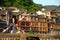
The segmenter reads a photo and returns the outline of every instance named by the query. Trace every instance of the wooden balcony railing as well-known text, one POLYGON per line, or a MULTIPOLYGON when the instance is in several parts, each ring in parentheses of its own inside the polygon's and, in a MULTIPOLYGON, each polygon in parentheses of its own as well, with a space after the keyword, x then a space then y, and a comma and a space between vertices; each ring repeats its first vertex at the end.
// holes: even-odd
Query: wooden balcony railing
POLYGON ((49 29, 48 31, 48 27, 33 27, 29 26, 31 27, 23 27, 20 29, 24 29, 27 33, 28 31, 39 32, 47 32, 48 34, 49 29))
POLYGON ((12 34, 8 33, 10 34, 7 33, 5 34, 0 34, 0 40, 25 40, 27 39, 23 39, 25 38, 23 37, 19 34, 12 34))
POLYGON ((26 35, 28 36, 21 34, 0 34, 0 40, 34 40, 32 39, 37 40, 51 40, 49 39, 54 40, 60 40, 60 36, 48 35, 49 34, 45 35, 26 35))

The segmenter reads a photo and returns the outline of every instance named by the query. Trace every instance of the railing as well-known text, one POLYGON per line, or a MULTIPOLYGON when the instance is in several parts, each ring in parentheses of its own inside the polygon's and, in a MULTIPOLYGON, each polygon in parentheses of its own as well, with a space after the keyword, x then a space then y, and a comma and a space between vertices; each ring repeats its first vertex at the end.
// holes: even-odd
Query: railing
POLYGON ((20 38, 0 38, 0 40, 20 40, 20 38))
POLYGON ((26 30, 24 31, 29 31, 40 32, 47 32, 48 34, 48 27, 33 27, 29 26, 27 27, 24 26, 20 28, 26 30))
POLYGON ((56 40, 60 40, 60 36, 56 36, 48 35, 26 35, 28 36, 21 34, 0 34, 0 40, 32 40, 30 39, 38 40, 36 39, 41 40, 51 40, 49 39, 56 40))
POLYGON ((23 38, 25 37, 23 37, 19 34, 10 34, 6 33, 8 34, 0 34, 0 40, 27 40, 23 38))

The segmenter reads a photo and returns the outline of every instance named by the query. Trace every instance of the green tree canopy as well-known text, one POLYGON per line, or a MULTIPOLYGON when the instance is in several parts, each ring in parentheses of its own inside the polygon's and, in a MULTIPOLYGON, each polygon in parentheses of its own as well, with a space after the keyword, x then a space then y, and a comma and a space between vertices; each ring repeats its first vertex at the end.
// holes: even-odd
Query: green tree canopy
POLYGON ((7 7, 13 6, 13 5, 15 1, 16 0, 0 0, 0 6, 7 7))

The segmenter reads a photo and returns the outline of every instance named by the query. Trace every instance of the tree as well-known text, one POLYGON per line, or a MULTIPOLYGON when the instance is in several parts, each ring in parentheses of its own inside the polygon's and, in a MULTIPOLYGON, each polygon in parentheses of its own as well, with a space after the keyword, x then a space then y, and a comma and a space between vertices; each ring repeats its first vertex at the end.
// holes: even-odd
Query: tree
POLYGON ((0 0, 0 6, 4 6, 4 0, 0 0))

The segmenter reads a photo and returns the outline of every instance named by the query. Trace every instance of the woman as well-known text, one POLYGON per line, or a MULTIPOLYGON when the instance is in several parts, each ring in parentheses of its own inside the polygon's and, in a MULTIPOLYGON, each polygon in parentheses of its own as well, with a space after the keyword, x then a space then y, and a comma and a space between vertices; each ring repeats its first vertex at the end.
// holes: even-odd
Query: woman
POLYGON ((5 32, 6 32, 8 29, 10 33, 16 33, 17 29, 16 26, 14 17, 13 19, 12 17, 11 22, 9 26, 10 27, 8 27, 2 31, 5 32))

